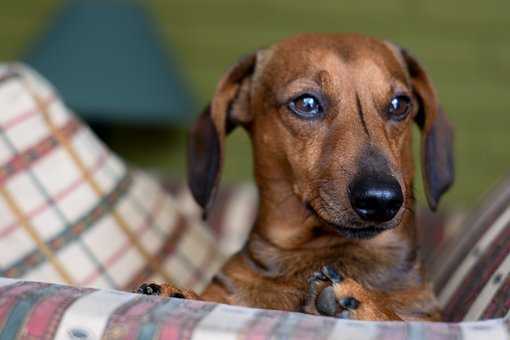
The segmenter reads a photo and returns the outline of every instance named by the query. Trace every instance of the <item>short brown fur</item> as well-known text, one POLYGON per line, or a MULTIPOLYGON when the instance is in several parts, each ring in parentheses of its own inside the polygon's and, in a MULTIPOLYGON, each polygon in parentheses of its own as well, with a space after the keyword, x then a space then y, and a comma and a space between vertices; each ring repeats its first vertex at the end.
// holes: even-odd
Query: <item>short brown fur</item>
POLYGON ((435 209, 439 199, 453 182, 452 147, 452 131, 439 104, 430 80, 416 60, 395 45, 355 34, 303 34, 288 39, 244 58, 227 73, 220 83, 209 109, 203 113, 191 135, 190 154, 190 187, 197 201, 207 211, 218 184, 223 156, 224 138, 231 128, 239 125, 245 128, 252 140, 255 177, 259 193, 259 207, 256 222, 243 249, 228 261, 200 298, 207 301, 318 314, 316 298, 325 287, 331 286, 337 299, 349 296, 355 297, 361 304, 347 316, 362 320, 439 320, 440 313, 429 282, 425 279, 417 252, 413 189, 414 165, 412 154, 412 122, 417 121, 422 131, 422 162, 427 196, 430 206, 435 209), (401 186, 404 198, 403 205, 394 218, 377 226, 383 231, 370 236, 353 233, 371 226, 356 216, 347 197, 352 179, 366 172, 378 173, 382 169, 392 175, 401 186), (317 94, 324 102, 324 117, 314 120, 303 120, 290 112, 287 103, 294 97, 304 92, 317 94), (412 99, 412 112, 402 121, 393 121, 386 116, 387 102, 397 93, 407 93, 412 99), (320 281, 311 293, 309 278, 324 266, 330 266, 345 278, 340 282, 320 281))

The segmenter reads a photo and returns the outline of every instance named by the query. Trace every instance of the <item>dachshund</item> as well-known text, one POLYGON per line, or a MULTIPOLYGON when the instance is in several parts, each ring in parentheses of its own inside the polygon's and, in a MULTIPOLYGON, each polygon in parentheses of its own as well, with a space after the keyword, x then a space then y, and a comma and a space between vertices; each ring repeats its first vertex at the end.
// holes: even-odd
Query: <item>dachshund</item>
POLYGON ((412 128, 415 123, 421 132, 421 163, 424 187, 429 207, 435 210, 441 197, 453 184, 453 129, 439 103, 435 89, 423 68, 409 52, 392 43, 357 34, 300 34, 244 57, 224 75, 209 106, 199 117, 190 134, 188 157, 188 183, 194 198, 206 213, 210 208, 218 186, 223 162, 225 138, 236 126, 243 127, 251 138, 254 162, 254 174, 259 196, 257 217, 244 247, 229 259, 202 294, 176 288, 170 284, 144 284, 138 289, 141 293, 188 298, 253 307, 293 311, 360 320, 440 320, 441 314, 430 283, 425 276, 418 251, 413 182, 415 173, 412 146, 412 128))

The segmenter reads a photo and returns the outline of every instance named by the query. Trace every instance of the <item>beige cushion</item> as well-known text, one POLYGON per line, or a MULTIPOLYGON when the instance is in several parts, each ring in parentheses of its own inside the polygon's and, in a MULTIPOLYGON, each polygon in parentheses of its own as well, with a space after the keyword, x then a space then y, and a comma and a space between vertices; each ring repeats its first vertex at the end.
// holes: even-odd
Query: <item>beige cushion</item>
POLYGON ((51 86, 37 74, 22 65, 0 65, 0 276, 101 288, 133 289, 144 280, 170 281, 187 288, 202 289, 224 260, 210 232, 200 220, 180 212, 182 202, 168 194, 154 179, 140 171, 129 168, 94 136, 90 129, 80 122, 62 102, 51 86))

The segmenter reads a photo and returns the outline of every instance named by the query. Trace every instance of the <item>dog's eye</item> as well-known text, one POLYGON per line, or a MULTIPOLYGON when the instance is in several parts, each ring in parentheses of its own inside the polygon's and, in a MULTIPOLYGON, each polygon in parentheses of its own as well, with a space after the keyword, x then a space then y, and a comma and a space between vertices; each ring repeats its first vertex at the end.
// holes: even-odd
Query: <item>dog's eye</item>
POLYGON ((388 109, 388 113, 389 113, 391 118, 395 120, 401 120, 405 118, 410 111, 412 104, 411 99, 407 96, 403 95, 399 95, 392 98, 389 105, 388 109))
POLYGON ((304 94, 290 101, 288 105, 289 109, 297 115, 303 118, 310 119, 315 118, 319 116, 323 113, 323 109, 318 99, 310 94, 304 94))

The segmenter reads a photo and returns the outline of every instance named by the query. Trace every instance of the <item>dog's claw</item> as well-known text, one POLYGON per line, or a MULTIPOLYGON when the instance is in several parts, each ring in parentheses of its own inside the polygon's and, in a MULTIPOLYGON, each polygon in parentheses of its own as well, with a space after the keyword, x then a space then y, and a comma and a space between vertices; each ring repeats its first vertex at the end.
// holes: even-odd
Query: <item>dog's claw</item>
POLYGON ((161 293, 161 286, 153 283, 148 284, 144 283, 136 290, 136 293, 146 295, 160 295, 161 293))
POLYGON ((337 283, 336 284, 340 283, 343 279, 343 277, 331 266, 323 266, 321 269, 321 273, 326 277, 333 283, 337 283))
POLYGON ((338 302, 341 307, 347 310, 354 310, 358 308, 360 303, 359 302, 358 300, 353 297, 347 297, 340 299, 338 302))
POLYGON ((173 298, 185 299, 186 298, 185 295, 179 292, 175 292, 171 294, 170 297, 173 298))
POLYGON ((317 284, 318 282, 327 280, 327 277, 321 272, 315 272, 309 277, 308 282, 311 284, 317 284))

